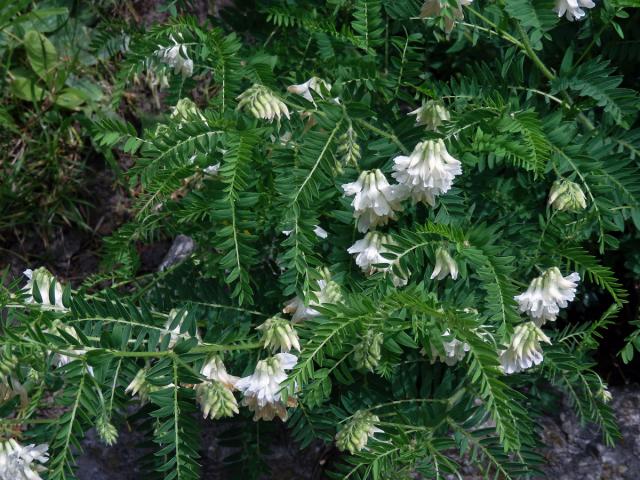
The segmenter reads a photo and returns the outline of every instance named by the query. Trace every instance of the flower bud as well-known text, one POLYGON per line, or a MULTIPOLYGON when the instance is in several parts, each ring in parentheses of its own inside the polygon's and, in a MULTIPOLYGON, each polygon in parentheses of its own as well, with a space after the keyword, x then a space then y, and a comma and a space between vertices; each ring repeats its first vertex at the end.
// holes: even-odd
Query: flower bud
POLYGON ((103 414, 98 417, 96 424, 96 430, 101 440, 108 446, 112 446, 117 442, 118 434, 117 430, 114 425, 110 423, 108 418, 103 414))
POLYGON ((196 387, 196 398, 202 409, 204 418, 218 419, 224 417, 231 417, 239 412, 237 401, 231 390, 220 382, 216 381, 211 381, 200 384, 196 387))
POLYGON ((357 134, 353 128, 349 127, 345 133, 340 138, 338 142, 337 154, 341 159, 344 164, 350 164, 354 166, 358 166, 358 162, 361 157, 361 150, 359 145, 357 142, 357 134))
POLYGON ((442 103, 433 100, 429 100, 417 109, 409 113, 409 115, 416 115, 416 125, 424 125, 429 130, 437 130, 438 126, 442 124, 445 121, 449 121, 451 116, 442 103))
POLYGON ((358 368, 374 371, 381 358, 381 347, 384 338, 382 332, 375 333, 369 329, 360 343, 355 347, 354 354, 354 359, 358 368))
POLYGON ((552 206, 555 210, 562 211, 578 211, 586 208, 586 199, 584 193, 579 185, 573 182, 562 179, 554 182, 551 188, 548 200, 548 204, 552 206))
POLYGON ((268 319, 261 325, 255 328, 263 333, 262 339, 265 349, 270 349, 274 352, 279 349, 283 352, 288 352, 292 349, 300 351, 300 346, 298 336, 290 321, 276 316, 268 319))
POLYGON ((173 109, 170 118, 175 119, 182 121, 188 120, 193 118, 197 118, 204 121, 205 118, 198 107, 190 98, 184 98, 179 100, 173 109))
POLYGON ((596 397, 605 403, 609 403, 612 399, 613 398, 611 393, 608 389, 606 385, 602 384, 600 388, 596 394, 596 397))
POLYGON ((152 385, 146 381, 146 376, 147 368, 142 368, 144 369, 140 369, 134 378, 125 390, 125 394, 130 392, 132 396, 138 395, 141 403, 146 403, 149 398, 149 394, 155 391, 159 388, 153 385, 152 385))
POLYGON ((255 117, 259 119, 264 119, 272 122, 274 118, 280 119, 283 115, 288 119, 290 116, 288 108, 285 103, 278 99, 272 91, 263 85, 255 84, 237 97, 239 101, 237 108, 238 110, 242 109, 247 110, 255 117))
POLYGON ((369 412, 360 410, 353 415, 342 429, 336 434, 336 444, 339 450, 343 451, 347 450, 352 454, 358 451, 365 449, 369 438, 375 436, 373 435, 384 431, 376 427, 376 423, 379 422, 379 418, 369 412))

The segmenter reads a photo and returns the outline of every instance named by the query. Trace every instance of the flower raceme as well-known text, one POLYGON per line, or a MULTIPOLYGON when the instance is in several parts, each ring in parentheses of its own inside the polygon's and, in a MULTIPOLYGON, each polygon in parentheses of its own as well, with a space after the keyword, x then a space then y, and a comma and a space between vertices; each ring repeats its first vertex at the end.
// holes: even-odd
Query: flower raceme
POLYGON ((298 336, 290 321, 284 319, 277 316, 270 318, 255 329, 262 332, 263 336, 262 339, 265 349, 270 349, 274 352, 278 350, 282 352, 288 352, 294 349, 300 352, 300 345, 298 336))
POLYGON ((435 131, 443 122, 450 120, 450 115, 447 109, 439 102, 433 100, 429 100, 417 109, 410 112, 409 115, 416 115, 416 124, 424 126, 429 130, 435 131))
POLYGON ((283 102, 269 89, 263 85, 255 84, 237 97, 239 101, 237 109, 247 109, 255 118, 267 120, 271 122, 275 119, 280 120, 282 116, 290 119, 290 114, 287 105, 283 102))
POLYGON ((446 330, 437 341, 440 341, 442 345, 442 349, 438 348, 432 341, 431 346, 432 364, 437 360, 447 365, 452 366, 462 360, 470 349, 470 345, 454 338, 449 330, 446 330), (444 356, 442 355, 442 351, 444 351, 444 356))
POLYGON ((584 193, 578 184, 567 180, 557 180, 552 186, 549 194, 548 203, 550 205, 556 210, 563 211, 578 211, 586 208, 586 199, 584 193))
POLYGON ((390 185, 384 175, 379 169, 368 171, 363 171, 355 182, 344 184, 342 188, 347 196, 354 196, 352 203, 354 210, 354 216, 357 220, 358 231, 365 233, 371 228, 388 224, 389 219, 395 219, 395 212, 402 210, 401 201, 405 199, 407 195, 406 189, 398 185, 390 185))
POLYGON ((397 156, 394 160, 394 170, 393 177, 402 185, 408 188, 414 203, 422 201, 434 207, 436 197, 449 191, 456 176, 462 173, 461 162, 456 159, 449 154, 443 141, 439 140, 428 140, 417 144, 410 156, 397 156))
POLYGON ((393 284, 397 287, 406 285, 408 281, 406 277, 411 272, 406 272, 405 277, 398 276, 393 270, 393 266, 397 265, 397 261, 388 259, 383 256, 384 253, 391 253, 384 245, 392 245, 395 243, 389 235, 382 234, 378 232, 368 232, 364 238, 355 242, 347 251, 351 254, 356 254, 355 262, 362 269, 365 274, 370 275, 378 271, 390 273, 393 284), (386 265, 386 267, 380 267, 380 265, 386 265))
POLYGON ((561 308, 566 308, 569 302, 575 298, 576 289, 580 278, 579 274, 574 272, 564 278, 557 267, 552 267, 547 270, 540 276, 532 280, 526 292, 516 296, 514 298, 518 303, 521 312, 526 312, 536 325, 541 326, 548 321, 555 321, 558 314, 561 308))
POLYGON ((336 444, 339 450, 343 451, 347 450, 352 454, 365 449, 369 439, 373 437, 377 433, 383 433, 383 431, 375 425, 380 421, 379 417, 369 412, 360 410, 355 413, 341 430, 336 434, 336 444))
POLYGON ((342 294, 340 286, 336 282, 332 280, 328 269, 321 272, 322 278, 316 281, 318 289, 312 292, 316 299, 310 299, 307 303, 301 298, 297 296, 288 301, 283 309, 283 313, 292 315, 291 322, 296 323, 305 320, 305 319, 318 316, 320 313, 313 307, 325 304, 335 304, 342 301, 342 294))
POLYGON ((592 9, 596 4, 591 0, 556 0, 555 10, 559 17, 565 16, 570 21, 581 20, 586 14, 582 8, 592 9))
POLYGON ((193 73, 194 64, 188 55, 186 46, 182 43, 182 39, 178 34, 179 42, 172 36, 169 38, 173 41, 173 45, 166 47, 159 45, 157 50, 155 51, 155 55, 160 58, 160 60, 174 69, 174 73, 176 74, 180 73, 183 77, 190 77, 193 73))
POLYGON ((46 470, 43 464, 48 461, 48 457, 47 452, 48 448, 48 444, 22 446, 14 439, 5 440, 0 442, 0 478, 10 480, 41 480, 40 473, 46 470))
POLYGON ((539 364, 543 361, 543 357, 542 348, 540 342, 551 344, 550 340, 534 322, 530 321, 516 326, 514 333, 507 348, 500 355, 500 362, 505 373, 508 374, 517 373, 539 364))
POLYGON ((254 412, 254 420, 272 420, 276 415, 284 422, 287 418, 286 406, 280 394, 281 384, 287 377, 285 371, 293 368, 297 362, 297 357, 288 353, 280 353, 263 360, 258 361, 254 373, 237 381, 235 387, 245 395, 241 403, 254 412))
POLYGON ((205 381, 195 386, 196 392, 196 398, 202 409, 204 418, 218 419, 224 417, 230 417, 239 412, 237 401, 233 393, 235 386, 239 378, 228 374, 224 364, 219 356, 213 355, 206 360, 199 373, 207 379, 205 381))

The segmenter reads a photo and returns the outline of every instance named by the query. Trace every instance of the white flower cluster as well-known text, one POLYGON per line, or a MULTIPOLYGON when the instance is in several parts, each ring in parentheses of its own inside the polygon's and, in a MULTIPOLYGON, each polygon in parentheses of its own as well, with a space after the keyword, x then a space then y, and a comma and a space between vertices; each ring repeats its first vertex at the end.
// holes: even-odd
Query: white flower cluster
POLYGON ((383 256, 384 253, 391 253, 384 245, 392 245, 396 242, 388 235, 373 231, 366 234, 364 238, 355 242, 352 246, 348 248, 348 253, 356 255, 355 260, 357 265, 362 269, 365 274, 370 275, 378 271, 381 271, 390 274, 393 284, 398 287, 406 285, 408 280, 407 278, 410 272, 403 272, 403 276, 396 275, 392 266, 397 265, 397 261, 388 259, 383 256))
POLYGON ((507 348, 500 355, 500 362, 505 373, 510 374, 520 372, 539 364, 543 361, 543 357, 542 348, 539 342, 544 342, 551 344, 550 340, 535 323, 530 321, 516 326, 514 333, 507 348))
POLYGON ((10 439, 5 441, 0 442, 0 479, 5 480, 41 480, 40 473, 46 470, 43 464, 48 461, 48 457, 47 452, 48 448, 48 444, 22 446, 14 439, 10 439))
POLYGON ((552 267, 547 270, 540 276, 533 279, 525 293, 513 297, 518 303, 521 312, 526 312, 529 316, 538 326, 542 326, 547 321, 555 321, 558 314, 561 308, 566 308, 569 302, 575 298, 576 289, 581 276, 576 272, 572 273, 564 278, 557 267, 552 267))
POLYGON ((401 184, 408 188, 414 202, 425 202, 431 206, 435 206, 435 197, 445 193, 452 187, 454 178, 462 173, 461 163, 449 154, 442 140, 428 140, 417 144, 410 156, 399 156, 394 159, 394 170, 393 177, 401 184))
POLYGON ((591 0, 556 0, 555 10, 558 14, 558 18, 564 16, 570 21, 581 20, 586 14, 582 8, 586 8, 589 9, 595 7, 595 3, 591 0))
POLYGON ((28 295, 26 299, 26 303, 36 304, 37 303, 33 295, 34 291, 34 286, 37 285, 39 295, 41 299, 42 308, 66 311, 67 309, 63 304, 63 290, 62 286, 46 268, 41 267, 34 270, 28 269, 23 272, 28 280, 26 284, 23 288, 23 292, 28 295), (54 298, 50 298, 50 291, 53 283, 55 283, 54 292, 54 298))
POLYGON ((280 392, 282 383, 287 377, 285 371, 293 368, 297 362, 297 357, 288 353, 279 353, 257 363, 254 373, 237 381, 235 387, 245 395, 241 403, 254 412, 254 420, 272 420, 276 415, 283 421, 287 419, 287 411, 280 392))
POLYGON ((236 384, 239 378, 227 373, 226 367, 219 356, 215 355, 207 360, 203 365, 200 372, 207 380, 195 386, 196 392, 196 398, 202 409, 204 418, 218 419, 224 417, 230 417, 239 412, 237 401, 233 393, 236 384))
POLYGON ((268 319, 255 329, 262 332, 263 336, 262 340, 265 349, 270 349, 274 352, 278 350, 285 353, 294 349, 300 352, 300 345, 298 336, 291 322, 282 318, 276 316, 268 319))
POLYGON ((407 195, 406 189, 397 185, 390 185, 382 172, 378 169, 370 171, 363 171, 357 180, 342 186, 346 196, 354 196, 352 203, 354 210, 354 216, 357 220, 357 226, 359 231, 364 233, 371 228, 387 224, 389 219, 395 219, 395 212, 401 210, 401 201, 405 199, 407 195))
POLYGON ((157 50, 155 51, 155 55, 160 58, 160 60, 174 69, 174 73, 178 74, 179 73, 184 77, 190 77, 193 73, 194 65, 187 52, 186 44, 184 46, 182 37, 178 35, 179 42, 172 36, 169 38, 173 41, 173 45, 166 47, 159 45, 157 50))
POLYGON ((443 122, 450 120, 450 114, 443 104, 433 100, 429 100, 416 110, 410 112, 409 115, 416 115, 416 124, 424 126, 429 130, 435 131, 443 122))

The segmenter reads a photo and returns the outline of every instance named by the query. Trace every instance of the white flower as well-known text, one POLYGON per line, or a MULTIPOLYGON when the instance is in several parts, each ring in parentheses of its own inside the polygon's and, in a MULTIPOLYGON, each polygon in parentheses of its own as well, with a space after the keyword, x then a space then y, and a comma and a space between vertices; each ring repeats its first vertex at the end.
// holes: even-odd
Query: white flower
POLYGON ((556 0, 556 2, 554 10, 558 13, 558 17, 562 17, 563 15, 570 21, 579 20, 586 15, 585 11, 581 7, 589 9, 595 7, 595 3, 591 0, 556 0))
MULTIPOLYGON (((170 312, 164 328, 164 335, 170 335, 170 338, 168 348, 171 349, 177 344, 180 339, 187 339, 191 337, 190 333, 187 330, 181 333, 182 325, 188 314, 188 311, 181 311, 177 309, 172 309, 170 312), (180 314, 180 319, 172 330, 171 326, 180 314)), ((196 330, 196 338, 200 340, 199 334, 196 330)))
MULTIPOLYGON (((170 37, 174 44, 169 47, 158 46, 160 47, 153 53, 165 63, 174 69, 174 73, 178 74, 179 73, 184 77, 190 77, 193 73, 194 64, 188 55, 186 46, 179 42, 172 36, 170 37)), ((183 39, 179 36, 180 40, 183 39)))
POLYGON ((409 279, 399 276, 393 272, 392 268, 396 263, 396 261, 385 258, 382 254, 391 252, 383 245, 392 245, 395 243, 389 235, 384 235, 377 232, 368 232, 364 238, 355 242, 347 251, 351 254, 356 254, 355 262, 362 269, 364 273, 370 275, 378 271, 382 271, 390 274, 394 285, 398 287, 406 285, 409 279), (386 265, 386 267, 375 266, 375 265, 386 265))
POLYGON ((520 372, 539 364, 543 361, 542 348, 540 344, 541 341, 551 344, 550 340, 534 322, 529 322, 516 326, 514 333, 508 346, 500 355, 500 362, 505 373, 510 374, 520 372))
POLYGON ((288 415, 280 393, 281 384, 287 377, 285 371, 293 368, 297 362, 297 356, 287 353, 279 353, 257 363, 254 373, 237 381, 236 388, 244 394, 243 404, 254 412, 254 420, 264 419, 272 420, 276 414, 284 421, 288 415))
POLYGON ((328 235, 328 232, 318 225, 315 225, 315 227, 313 231, 316 235, 317 236, 322 239, 326 239, 328 235))
POLYGON ((438 360, 450 366, 454 365, 463 359, 466 354, 470 349, 470 346, 466 343, 458 340, 452 336, 450 331, 446 330, 439 339, 442 345, 442 349, 440 349, 431 342, 431 352, 433 360, 432 363, 438 360), (444 356, 441 354, 442 350, 444 350, 444 356), (446 338, 452 338, 448 342, 446 338))
POLYGON ((290 114, 287 105, 283 102, 269 89, 263 85, 255 84, 237 97, 239 101, 237 109, 246 109, 256 118, 268 120, 270 122, 277 118, 279 121, 282 116, 290 119, 290 114))
POLYGON ((428 140, 417 144, 410 156, 399 156, 394 159, 394 170, 393 177, 397 179, 399 183, 409 188, 414 202, 422 201, 432 206, 435 206, 435 197, 445 193, 452 187, 454 178, 462 173, 461 162, 456 159, 449 154, 442 139, 428 140))
POLYGON ((445 121, 450 121, 450 115, 446 108, 439 102, 429 100, 416 110, 411 111, 408 115, 416 115, 416 125, 423 125, 430 130, 434 130, 445 121))
POLYGON ((26 284, 23 288, 23 292, 29 295, 25 301, 32 304, 37 303, 33 295, 34 281, 37 285, 41 300, 41 305, 45 308, 51 307, 52 309, 67 310, 62 301, 63 294, 63 290, 62 286, 46 268, 40 267, 34 271, 30 269, 25 270, 24 273, 28 280, 26 284), (50 291, 52 282, 55 282, 54 294, 54 298, 50 299, 50 291))
POLYGON ((41 480, 40 472, 47 470, 42 464, 46 463, 48 459, 47 451, 48 447, 47 443, 36 446, 33 444, 25 446, 20 445, 15 439, 11 439, 0 442, 0 479, 5 480, 41 480))
POLYGON ((217 355, 213 355, 204 363, 200 371, 200 374, 210 381, 216 381, 222 383, 226 388, 233 389, 239 378, 228 373, 222 359, 217 355))
POLYGON ((214 164, 210 165, 203 169, 203 172, 208 175, 213 176, 214 176, 218 175, 221 164, 219 161, 217 164, 214 164))
POLYGON ((514 299, 518 302, 520 311, 525 312, 532 318, 537 325, 541 326, 547 321, 555 321, 556 318, 561 308, 566 308, 569 302, 574 300, 577 285, 580 280, 579 274, 575 272, 564 278, 557 267, 552 267, 544 272, 541 276, 532 280, 526 292, 514 297, 514 299))
POLYGON ((456 280, 458 275, 458 268, 457 264, 446 249, 442 247, 439 247, 436 252, 436 263, 432 274, 430 278, 433 279, 442 280, 450 275, 453 280, 456 280))
POLYGON ((292 314, 291 322, 296 323, 303 320, 320 315, 320 313, 312 307, 324 304, 334 304, 339 303, 342 299, 342 293, 339 285, 331 279, 331 275, 326 268, 321 271, 322 278, 316 281, 318 289, 312 292, 317 300, 311 299, 305 305, 305 301, 298 296, 296 296, 288 302, 283 309, 283 313, 292 314))
POLYGON ((344 184, 342 188, 347 196, 355 196, 352 205, 354 209, 354 216, 358 221, 358 230, 364 233, 370 228, 387 224, 389 219, 395 219, 395 212, 401 210, 400 202, 406 198, 406 189, 398 185, 390 185, 382 172, 377 169, 372 171, 363 171, 355 182, 344 184))
POLYGON ((331 90, 331 85, 325 81, 317 77, 312 77, 305 82, 301 84, 296 85, 292 85, 287 88, 289 92, 300 95, 310 102, 314 102, 315 103, 312 95, 311 90, 316 94, 322 98, 325 98, 321 89, 325 89, 327 92, 331 90))

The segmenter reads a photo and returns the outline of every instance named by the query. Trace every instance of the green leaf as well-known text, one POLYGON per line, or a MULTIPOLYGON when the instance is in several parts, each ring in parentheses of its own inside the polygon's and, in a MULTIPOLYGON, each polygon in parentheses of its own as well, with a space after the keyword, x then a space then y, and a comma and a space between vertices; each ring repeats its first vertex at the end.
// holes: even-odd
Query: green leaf
POLYGON ((29 30, 24 37, 24 44, 29 62, 34 72, 49 84, 52 82, 54 70, 58 59, 58 55, 54 46, 45 36, 34 30, 29 30))
POLYGON ((35 79, 14 75, 11 84, 11 90, 14 96, 20 99, 32 102, 39 102, 44 98, 45 90, 38 86, 35 79))

